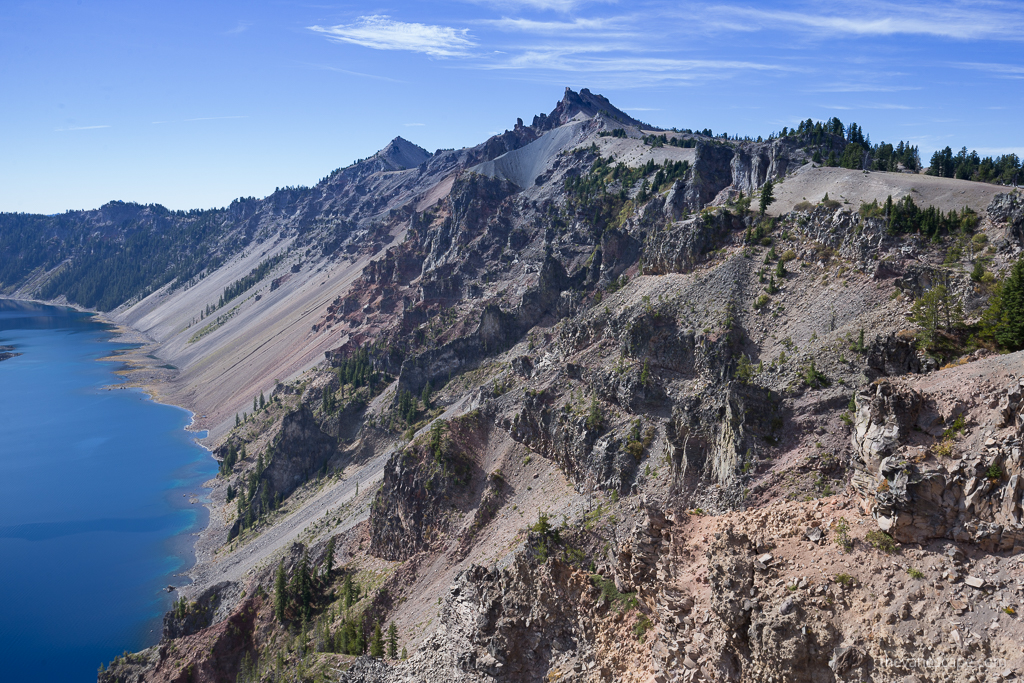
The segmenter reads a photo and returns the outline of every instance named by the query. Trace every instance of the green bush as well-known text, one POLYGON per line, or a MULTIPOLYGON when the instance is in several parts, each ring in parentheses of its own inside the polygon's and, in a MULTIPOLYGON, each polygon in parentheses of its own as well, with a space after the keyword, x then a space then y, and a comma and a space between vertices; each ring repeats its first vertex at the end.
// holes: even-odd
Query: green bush
POLYGON ((899 547, 893 537, 879 529, 874 529, 865 534, 865 540, 873 547, 889 555, 895 554, 899 551, 899 547))
POLYGON ((592 574, 591 579, 592 583, 601 590, 600 602, 616 608, 619 612, 636 609, 639 604, 636 593, 622 593, 616 587, 614 581, 599 574, 592 574))
POLYGON ((849 574, 845 573, 840 573, 835 576, 834 580, 845 587, 848 587, 852 585, 854 581, 854 577, 849 574))

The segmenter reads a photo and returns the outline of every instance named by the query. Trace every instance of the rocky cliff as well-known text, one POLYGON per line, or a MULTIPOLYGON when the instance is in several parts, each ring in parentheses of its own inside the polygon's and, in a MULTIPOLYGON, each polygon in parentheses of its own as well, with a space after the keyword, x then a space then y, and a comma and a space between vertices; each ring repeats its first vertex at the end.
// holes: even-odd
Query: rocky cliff
MULTIPOLYGON (((587 90, 567 93, 554 111, 472 148, 428 153, 399 138, 372 158, 274 204, 272 212, 296 264, 276 276, 274 333, 302 348, 303 364, 260 365, 272 399, 248 412, 254 391, 226 409, 244 414, 226 426, 216 456, 226 463, 211 489, 212 517, 185 610, 169 619, 167 642, 105 671, 106 680, 171 680, 190 667, 194 680, 501 681, 747 681, 976 680, 1023 675, 1019 643, 1021 518, 1022 352, 1004 353, 987 331, 998 281, 1021 257, 1020 196, 970 186, 971 211, 934 208, 964 181, 934 179, 913 196, 921 227, 903 230, 885 211, 886 196, 903 188, 901 175, 817 168, 810 158, 845 146, 837 137, 730 140, 687 131, 653 131, 587 90), (799 182, 809 197, 775 216, 752 211, 748 202, 770 180, 780 192, 799 182), (880 193, 861 206, 825 196, 837 176, 880 193), (383 647, 394 624, 395 651, 368 660, 379 625, 383 647)), ((254 296, 222 329, 238 333, 263 315, 254 296)), ((251 351, 256 359, 281 343, 268 340, 251 351)))

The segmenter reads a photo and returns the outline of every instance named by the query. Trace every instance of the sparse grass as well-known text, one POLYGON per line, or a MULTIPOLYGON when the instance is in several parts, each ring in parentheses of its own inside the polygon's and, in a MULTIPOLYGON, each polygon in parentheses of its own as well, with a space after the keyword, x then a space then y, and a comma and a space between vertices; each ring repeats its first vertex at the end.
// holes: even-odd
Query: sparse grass
POLYGON ((908 575, 913 579, 920 580, 925 578, 925 574, 921 571, 915 568, 911 567, 907 569, 908 575))

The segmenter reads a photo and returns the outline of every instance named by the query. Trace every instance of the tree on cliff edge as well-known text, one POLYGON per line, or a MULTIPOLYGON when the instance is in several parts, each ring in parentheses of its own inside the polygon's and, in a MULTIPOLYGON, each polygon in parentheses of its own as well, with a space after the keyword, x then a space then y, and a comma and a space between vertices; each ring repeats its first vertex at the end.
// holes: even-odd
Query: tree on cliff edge
POLYGON ((275 615, 278 621, 283 621, 285 608, 288 598, 286 584, 285 573, 282 559, 279 563, 275 579, 275 584, 274 605, 275 615))
POLYGON ((773 182, 769 180, 761 187, 759 202, 759 215, 764 216, 768 206, 775 201, 773 189, 773 182))
POLYGON ((1005 280, 998 285, 991 297, 989 307, 981 317, 982 336, 990 339, 1006 350, 1013 351, 1024 349, 1024 258, 1020 258, 1014 265, 1005 280))

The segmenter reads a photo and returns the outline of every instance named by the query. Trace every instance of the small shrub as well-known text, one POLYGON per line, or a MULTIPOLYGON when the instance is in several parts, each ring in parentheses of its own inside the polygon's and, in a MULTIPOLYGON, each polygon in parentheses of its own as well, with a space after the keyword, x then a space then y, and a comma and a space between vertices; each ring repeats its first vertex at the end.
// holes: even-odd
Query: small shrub
POLYGON ((839 573, 834 578, 835 581, 845 587, 850 587, 854 581, 854 577, 849 574, 845 573, 839 573))
POLYGON ((594 398, 591 403, 587 419, 585 425, 586 430, 592 432, 599 432, 602 428, 604 421, 603 413, 599 404, 596 398, 594 398))
POLYGON ((942 435, 942 440, 951 440, 960 434, 964 429, 966 425, 963 415, 958 415, 950 427, 945 430, 942 435))
POLYGON ((641 615, 634 626, 633 631, 635 635, 642 644, 644 641, 646 632, 652 627, 652 623, 645 615, 641 615))
POLYGON ((845 552, 850 552, 853 547, 853 540, 849 535, 850 527, 848 522, 844 517, 839 517, 833 524, 834 537, 837 545, 845 552))
POLYGON ((923 572, 915 568, 907 568, 907 572, 910 577, 916 580, 920 580, 926 578, 923 572))
POLYGON ((873 547, 889 555, 895 554, 899 551, 899 547, 893 537, 879 529, 874 529, 865 534, 865 540, 873 547))
POLYGON ((986 469, 986 478, 993 480, 998 480, 1002 478, 1003 472, 1000 466, 994 464, 986 469))
POLYGON ((592 583, 601 590, 600 602, 607 604, 612 607, 616 607, 618 611, 631 610, 636 608, 639 604, 635 593, 622 593, 615 586, 614 581, 599 574, 592 574, 591 579, 592 583))
POLYGON ((812 358, 804 369, 803 378, 805 384, 810 387, 817 388, 830 385, 830 382, 827 377, 816 369, 813 359, 812 358))

